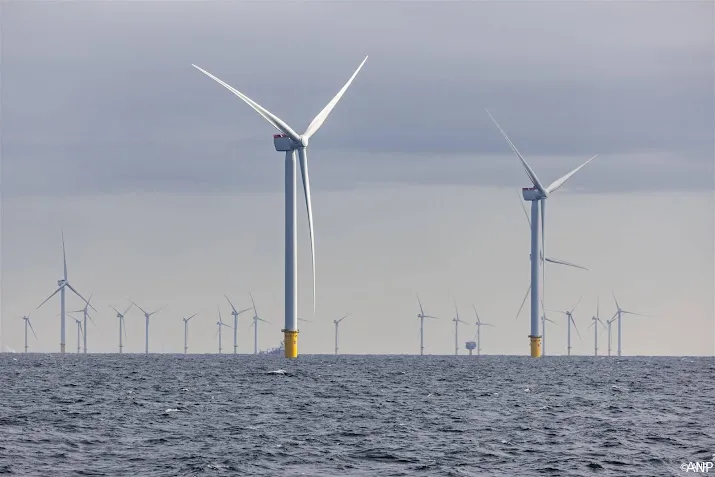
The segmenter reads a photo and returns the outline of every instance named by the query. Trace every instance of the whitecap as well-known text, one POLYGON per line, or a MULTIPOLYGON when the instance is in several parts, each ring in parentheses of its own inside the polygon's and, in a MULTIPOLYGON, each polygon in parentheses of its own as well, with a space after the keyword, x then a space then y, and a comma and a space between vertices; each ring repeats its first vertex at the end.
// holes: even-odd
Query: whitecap
POLYGON ((286 371, 282 369, 277 369, 279 370, 275 370, 267 372, 267 374, 279 374, 283 375, 286 374, 286 371))

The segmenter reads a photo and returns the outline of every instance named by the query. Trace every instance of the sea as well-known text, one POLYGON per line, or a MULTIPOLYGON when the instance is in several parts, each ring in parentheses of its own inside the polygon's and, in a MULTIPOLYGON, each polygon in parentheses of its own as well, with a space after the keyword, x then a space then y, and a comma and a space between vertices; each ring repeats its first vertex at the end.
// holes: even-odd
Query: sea
POLYGON ((290 362, 279 356, 226 355, 4 354, 0 354, 0 474, 27 476, 429 476, 686 476, 707 468, 715 458, 715 359, 711 357, 547 357, 540 359, 504 356, 392 356, 306 355, 290 362))

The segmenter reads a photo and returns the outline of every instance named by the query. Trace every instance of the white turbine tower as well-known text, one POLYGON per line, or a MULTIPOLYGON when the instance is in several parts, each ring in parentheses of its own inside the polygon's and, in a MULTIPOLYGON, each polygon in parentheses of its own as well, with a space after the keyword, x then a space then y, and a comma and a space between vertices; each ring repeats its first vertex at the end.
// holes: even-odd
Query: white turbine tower
POLYGON ((335 96, 312 121, 302 135, 297 133, 281 119, 236 89, 196 65, 191 65, 229 90, 249 105, 281 133, 274 135, 274 146, 277 151, 285 152, 285 327, 283 331, 285 340, 285 357, 296 358, 298 353, 297 348, 297 240, 296 217, 296 169, 295 152, 298 151, 308 217, 311 245, 313 285, 313 313, 315 313, 316 294, 315 289, 315 268, 314 239, 309 175, 308 170, 307 149, 310 139, 319 129, 352 82, 366 61, 367 55, 355 72, 335 96))
POLYGON ((424 319, 426 318, 435 319, 439 318, 429 315, 425 314, 418 295, 417 295, 418 302, 420 309, 420 313, 416 315, 420 320, 420 354, 422 357, 424 350, 424 319))
POLYGON ((531 287, 531 316, 530 353, 532 357, 541 357, 541 336, 539 332, 539 305, 543 294, 540 294, 540 267, 543 275, 543 267, 541 267, 541 253, 545 254, 545 204, 548 197, 562 186, 577 172, 597 156, 593 156, 580 166, 556 180, 546 187, 542 185, 534 172, 494 118, 487 109, 489 116, 520 161, 533 185, 531 188, 522 188, 523 199, 531 202, 531 287), (541 240, 539 236, 539 228, 541 228, 541 240))
POLYGON ((618 346, 617 355, 620 357, 622 353, 621 342, 621 329, 622 331, 621 323, 622 315, 629 314, 639 316, 647 316, 645 315, 621 309, 618 303, 614 293, 612 293, 617 308, 616 312, 610 320, 617 319, 617 336, 618 346))
POLYGON ((28 326, 37 340, 37 336, 34 329, 31 324, 29 315, 26 315, 21 318, 24 320, 24 349, 26 354, 28 351, 28 326))
POLYGON ((340 322, 352 314, 350 312, 339 319, 338 320, 334 320, 335 330, 335 355, 338 355, 339 343, 339 333, 338 331, 340 322))
POLYGON ((111 305, 110 307, 117 313, 116 316, 119 320, 119 354, 122 354, 123 349, 122 330, 124 331, 124 336, 126 339, 126 329, 124 319, 124 317, 134 304, 130 304, 123 313, 111 305))
POLYGON ((454 303, 455 307, 455 311, 456 315, 452 320, 454 322, 455 326, 455 356, 459 355, 458 354, 459 349, 458 340, 458 324, 461 323, 467 324, 467 323, 460 319, 459 316, 456 301, 456 299, 454 303))
POLYGON ((132 304, 138 308, 143 312, 145 319, 145 354, 148 354, 149 346, 149 319, 152 315, 157 313, 165 307, 162 307, 152 312, 148 312, 142 308, 134 302, 130 300, 132 304))
POLYGON ((250 308, 244 309, 238 312, 231 301, 225 293, 224 297, 225 296, 230 305, 232 309, 231 313, 234 319, 233 334, 233 342, 234 354, 237 354, 238 350, 237 330, 238 328, 238 316, 243 313, 252 309, 250 308))
POLYGON ((83 353, 86 354, 87 352, 87 333, 86 333, 88 325, 87 319, 89 318, 96 327, 96 324, 90 315, 88 309, 90 305, 92 299, 93 293, 91 293, 85 305, 82 309, 72 311, 71 313, 79 313, 79 312, 83 313, 83 353))
POLYGON ((187 347, 188 329, 188 322, 199 313, 195 313, 187 318, 181 318, 184 323, 184 354, 187 354, 188 346, 187 347))
MULTIPOLYGON (((64 237, 62 232, 63 261, 64 269, 63 267, 64 272, 63 277, 57 281, 58 288, 37 307, 38 309, 56 294, 60 292, 60 306, 61 328, 60 351, 63 355, 65 352, 65 335, 66 307, 65 303, 66 299, 65 294, 65 288, 68 288, 87 304, 87 300, 68 282, 67 265, 66 258, 64 237)), ((96 311, 94 307, 90 305, 90 307, 96 311)))
POLYGON ((254 311, 253 321, 251 325, 254 329, 254 355, 258 355, 258 321, 262 321, 266 323, 271 323, 259 317, 257 311, 254 300, 250 291, 249 290, 249 295, 251 299, 252 303, 252 308, 254 311))
POLYGON ((592 325, 594 328, 594 356, 598 356, 598 324, 601 324, 605 329, 605 326, 600 318, 600 314, 598 300, 597 301, 597 311, 596 316, 593 316, 591 325, 589 325, 589 329, 592 325))
POLYGON ((475 323, 476 329, 477 327, 475 338, 476 336, 477 344, 477 353, 479 357, 481 353, 480 337, 481 327, 482 326, 496 326, 491 324, 485 323, 481 321, 475 306, 473 304, 473 309, 474 309, 477 320, 475 323))
POLYGON ((580 334, 578 330, 572 314, 575 309, 581 301, 582 297, 581 297, 574 306, 571 310, 562 311, 556 310, 549 310, 566 315, 567 319, 567 355, 570 356, 572 347, 571 344, 571 325, 572 323, 578 335, 579 339, 581 339, 580 334))
POLYGON ((617 318, 615 317, 610 319, 606 320, 607 329, 608 337, 608 356, 611 356, 612 346, 612 337, 611 328, 612 322, 616 320, 617 318))
POLYGON ((219 321, 215 322, 218 328, 217 332, 218 340, 218 354, 222 354, 222 328, 225 327, 232 328, 224 323, 223 323, 221 314, 220 309, 221 308, 217 306, 219 321))

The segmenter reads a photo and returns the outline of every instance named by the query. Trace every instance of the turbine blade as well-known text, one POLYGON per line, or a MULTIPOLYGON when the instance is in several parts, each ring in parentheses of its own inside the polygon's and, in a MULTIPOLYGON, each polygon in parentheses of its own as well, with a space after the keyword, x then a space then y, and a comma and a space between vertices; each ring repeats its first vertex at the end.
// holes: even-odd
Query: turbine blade
POLYGON ((617 309, 620 309, 620 307, 615 296, 614 292, 612 290, 612 295, 614 299, 615 304, 616 304, 617 309))
POLYGON ((127 308, 124 313, 122 313, 123 316, 130 310, 133 305, 134 304, 130 304, 127 308))
POLYGON ((123 317, 121 320, 122 327, 124 331, 125 339, 127 339, 127 337, 126 326, 125 321, 123 317))
POLYGON ((133 305, 137 307, 145 314, 147 314, 147 312, 137 304, 134 302, 130 300, 130 301, 133 305))
POLYGON ((525 215, 528 225, 529 225, 529 229, 531 229, 531 224, 529 216, 524 204, 523 197, 520 195, 519 194, 518 190, 517 193, 519 197, 519 202, 525 215))
POLYGON ((582 299, 584 297, 580 297, 576 304, 574 306, 571 310, 570 313, 574 313, 573 312, 576 308, 582 299))
POLYGON ((290 137, 293 141, 300 142, 300 136, 294 131, 283 121, 272 113, 242 93, 218 78, 194 64, 192 66, 220 84, 225 87, 245 102, 250 106, 277 129, 290 137))
POLYGON ((335 106, 344 94, 369 57, 366 56, 351 77, 333 98, 325 107, 313 120, 309 125, 304 134, 305 138, 310 138, 322 125, 335 106))
POLYGON ((312 210, 310 182, 308 169, 307 154, 307 150, 302 146, 298 151, 302 179, 306 205, 308 218, 310 236, 312 268, 313 286, 313 314, 315 314, 316 308, 316 286, 314 240, 314 231, 312 210))
POLYGON ((239 315, 243 313, 252 309, 253 308, 247 308, 237 312, 237 315, 239 315))
POLYGON ((254 315, 258 316, 257 315, 257 311, 254 300, 250 291, 249 290, 249 295, 251 299, 253 307, 252 307, 254 311, 254 315))
POLYGON ((343 316, 338 320, 337 321, 338 323, 342 321, 344 319, 351 315, 353 313, 349 313, 343 316))
POLYGON ((163 306, 157 310, 153 311, 154 312, 149 313, 150 316, 157 313, 161 311, 165 308, 167 307, 165 306, 163 306))
POLYGON ((110 305, 109 307, 113 309, 117 314, 121 314, 114 306, 110 305))
POLYGON ((572 316, 570 317, 572 324, 573 324, 579 338, 580 340, 581 338, 581 336, 578 329, 576 324, 575 321, 572 316))
POLYGON ((229 303, 233 311, 233 312, 238 313, 236 310, 236 309, 226 294, 224 294, 224 295, 229 303))
POLYGON ((565 261, 548 257, 544 259, 546 262, 563 265, 588 271, 589 271, 589 269, 585 267, 565 261))
POLYGON ((529 285, 523 299, 520 307, 517 313, 516 317, 517 319, 519 315, 523 308, 531 289, 531 284, 529 284, 529 285))
POLYGON ((188 321, 194 317, 198 315, 198 313, 196 313, 192 315, 185 320, 188 321))
POLYGON ((30 323, 29 317, 27 321, 27 322, 29 326, 32 331, 32 332, 36 339, 38 339, 34 329, 32 326, 31 321, 30 323))
POLYGON ((531 181, 534 186, 544 195, 548 195, 546 191, 543 187, 541 183, 538 179, 535 173, 528 164, 523 157, 516 147, 512 142, 496 120, 489 111, 485 109, 492 121, 497 127, 502 135, 508 143, 512 149, 514 153, 518 156, 524 168, 527 175, 531 181))
POLYGON ((262 321, 266 323, 270 323, 270 322, 259 317, 258 316, 257 320, 262 321))
POLYGON ((422 305, 420 299, 418 295, 416 295, 418 300, 418 303, 420 307, 420 311, 421 315, 425 316, 424 315, 424 313, 422 305))
POLYGON ((36 308, 37 309, 38 309, 45 303, 61 290, 64 285, 61 285, 36 308))
POLYGON ((474 309, 477 320, 477 323, 480 323, 480 319, 477 311, 475 306, 473 304, 473 309, 474 309))
POLYGON ((585 162, 570 172, 561 177, 550 184, 546 189, 549 194, 554 192, 558 189, 564 184, 575 174, 581 169, 598 156, 598 153, 590 158, 585 162))

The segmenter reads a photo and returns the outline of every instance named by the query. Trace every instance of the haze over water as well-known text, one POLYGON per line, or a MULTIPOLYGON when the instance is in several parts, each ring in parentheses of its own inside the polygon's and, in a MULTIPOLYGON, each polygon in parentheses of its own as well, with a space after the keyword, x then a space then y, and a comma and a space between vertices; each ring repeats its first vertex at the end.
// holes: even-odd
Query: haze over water
POLYGON ((368 356, 302 356, 295 362, 272 356, 162 355, 44 355, 0 354, 0 387, 5 398, 0 401, 0 473, 12 475, 120 475, 155 476, 228 475, 276 476, 471 475, 611 475, 616 476, 681 475, 681 462, 710 460, 715 451, 711 412, 715 407, 714 358, 647 357, 549 357, 537 360, 524 357, 368 356))

